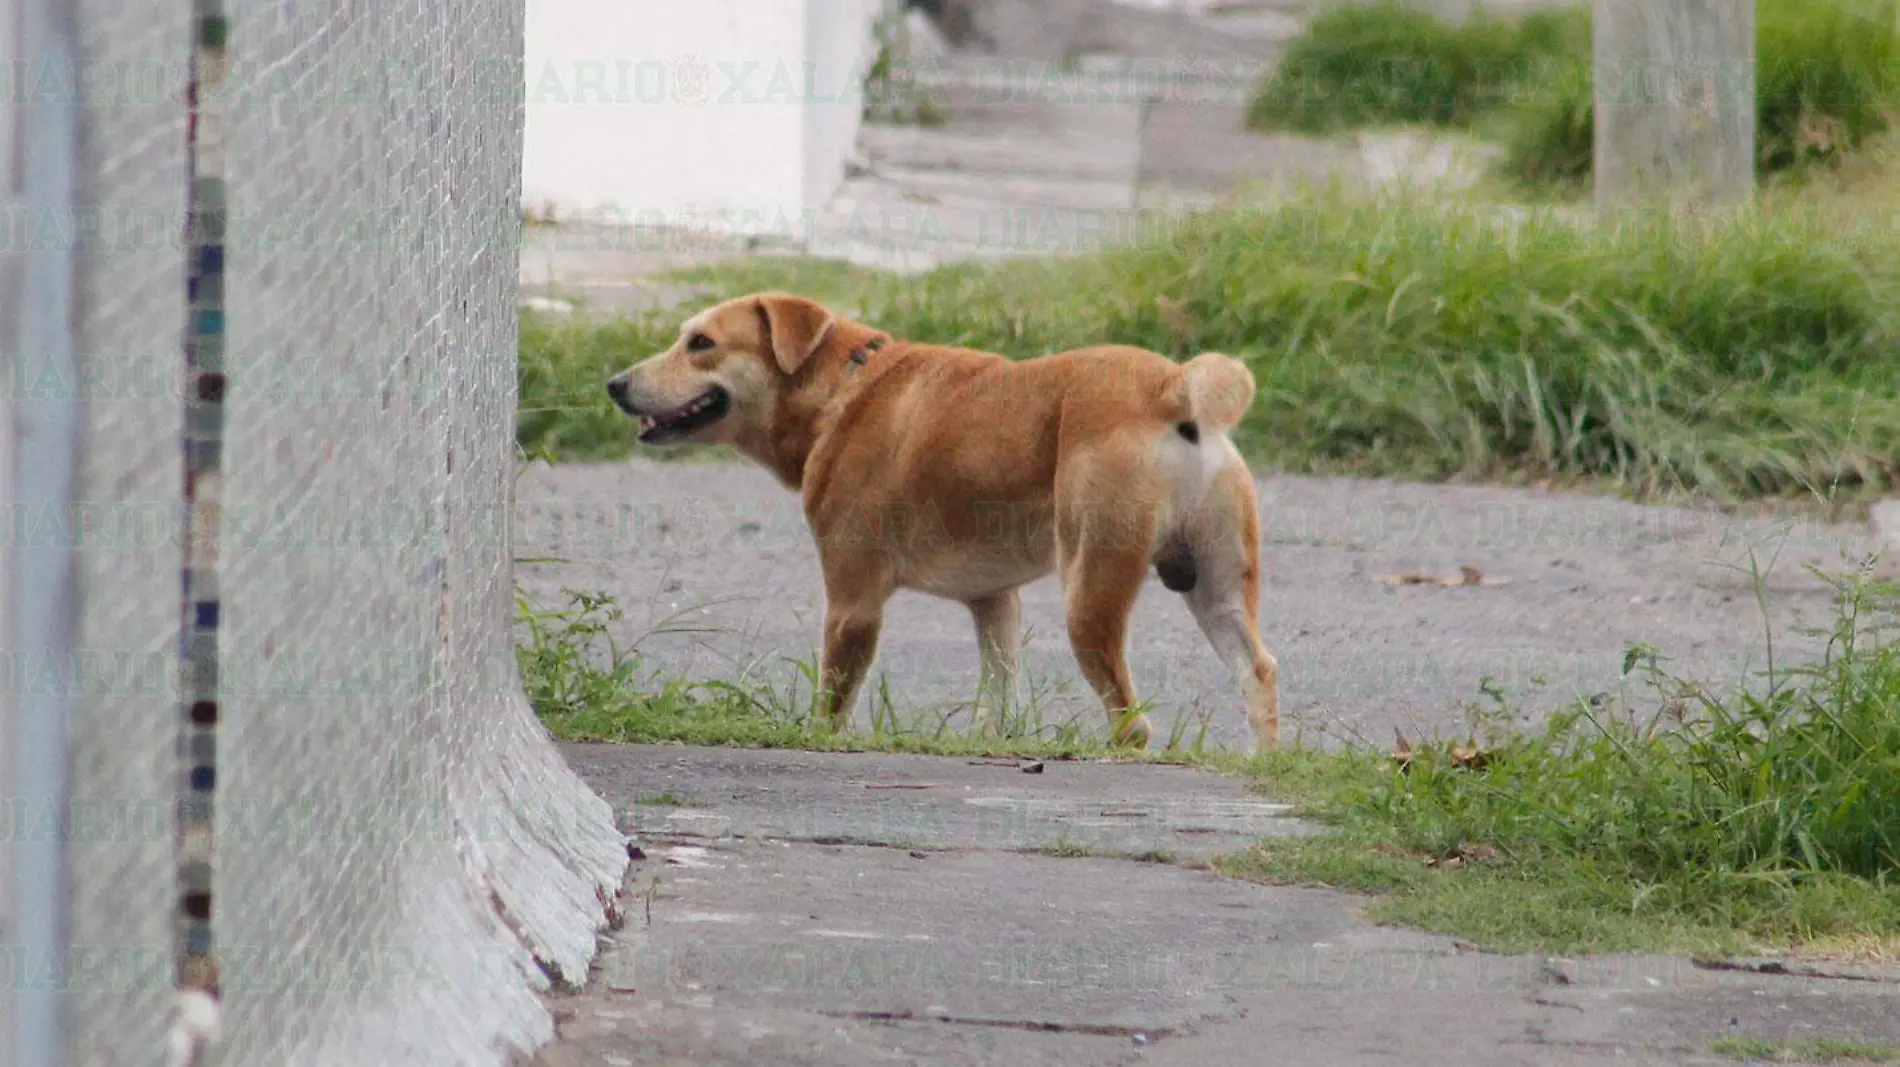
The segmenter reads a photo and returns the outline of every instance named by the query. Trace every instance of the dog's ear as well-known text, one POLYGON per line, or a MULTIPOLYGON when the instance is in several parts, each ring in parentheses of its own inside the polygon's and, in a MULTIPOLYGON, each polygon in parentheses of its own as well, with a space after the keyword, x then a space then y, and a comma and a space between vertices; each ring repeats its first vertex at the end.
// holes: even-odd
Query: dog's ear
POLYGON ((822 305, 807 298, 779 293, 770 293, 759 296, 759 304, 766 322, 768 339, 776 362, 781 371, 789 375, 795 373, 820 347, 835 325, 835 316, 822 305))

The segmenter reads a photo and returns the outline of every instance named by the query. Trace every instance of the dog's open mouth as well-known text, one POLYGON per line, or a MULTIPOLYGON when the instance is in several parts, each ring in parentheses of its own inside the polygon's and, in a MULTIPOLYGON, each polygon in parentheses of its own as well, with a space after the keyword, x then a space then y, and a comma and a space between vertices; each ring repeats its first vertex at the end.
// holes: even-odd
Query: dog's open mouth
POLYGON ((642 416, 640 420, 641 429, 637 439, 644 443, 652 443, 689 435, 716 423, 727 415, 730 407, 730 396, 724 388, 716 386, 688 403, 664 414, 642 416))

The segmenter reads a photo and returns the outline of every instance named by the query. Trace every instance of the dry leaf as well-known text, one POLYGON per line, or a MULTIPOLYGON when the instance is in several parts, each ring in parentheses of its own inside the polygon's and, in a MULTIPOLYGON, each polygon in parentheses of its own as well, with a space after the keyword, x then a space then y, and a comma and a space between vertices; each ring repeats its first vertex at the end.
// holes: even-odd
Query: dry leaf
MULTIPOLYGON (((1489 764, 1490 754, 1473 742, 1469 745, 1453 743, 1445 750, 1452 767, 1480 770, 1489 764)), ((1411 764, 1425 749, 1416 750, 1395 726, 1395 744, 1391 756, 1401 772, 1408 771, 1411 764)))
POLYGON ((1489 754, 1477 747, 1454 744, 1450 749, 1450 756, 1454 766, 1481 769, 1488 764, 1489 754))
POLYGON ((1382 575, 1379 580, 1390 586, 1431 585, 1447 588, 1508 584, 1505 580, 1487 579, 1479 569, 1469 566, 1461 566, 1457 576, 1410 573, 1382 575))
POLYGON ((1458 869, 1469 863, 1481 863, 1495 860, 1499 854, 1496 848, 1487 844, 1461 844, 1448 856, 1426 856, 1423 861, 1425 867, 1441 867, 1447 869, 1458 869))

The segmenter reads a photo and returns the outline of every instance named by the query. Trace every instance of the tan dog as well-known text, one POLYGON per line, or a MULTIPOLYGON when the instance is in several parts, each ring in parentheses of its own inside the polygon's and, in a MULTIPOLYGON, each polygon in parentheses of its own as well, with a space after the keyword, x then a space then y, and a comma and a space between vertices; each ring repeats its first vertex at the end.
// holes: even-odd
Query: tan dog
POLYGON ((1254 750, 1278 746, 1277 669, 1258 633, 1259 533, 1252 477, 1227 436, 1251 404, 1256 382, 1242 362, 1210 353, 1181 364, 1140 348, 1107 345, 1016 362, 997 354, 898 340, 799 296, 765 292, 724 302, 687 320, 675 345, 614 377, 606 387, 614 403, 641 422, 640 441, 650 444, 717 443, 732 446, 799 492, 820 552, 827 601, 821 669, 831 724, 843 727, 875 654, 887 600, 902 588, 963 602, 973 614, 982 659, 977 721, 984 725, 1013 692, 1019 641, 1019 588, 1054 571, 1061 577, 1072 651, 1107 710, 1116 741, 1146 747, 1152 727, 1138 705, 1125 657, 1128 620, 1151 565, 1167 588, 1183 594, 1205 635, 1246 694, 1254 750))

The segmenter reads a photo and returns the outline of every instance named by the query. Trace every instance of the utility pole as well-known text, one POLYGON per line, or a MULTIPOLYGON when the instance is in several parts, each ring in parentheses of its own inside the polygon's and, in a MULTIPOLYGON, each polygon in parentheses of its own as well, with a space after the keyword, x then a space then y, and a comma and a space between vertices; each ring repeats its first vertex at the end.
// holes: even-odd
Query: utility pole
POLYGON ((1754 0, 1593 0, 1594 190, 1599 209, 1666 203, 1711 206, 1733 205, 1751 197, 1755 188, 1756 116, 1756 37, 1754 0))

